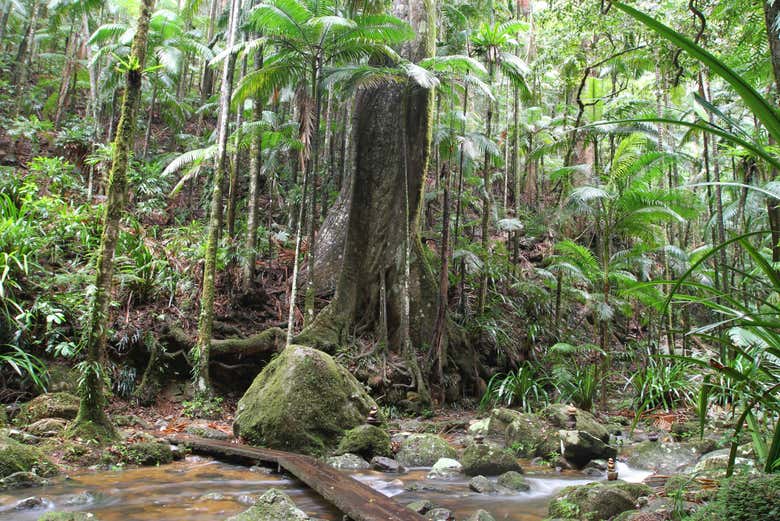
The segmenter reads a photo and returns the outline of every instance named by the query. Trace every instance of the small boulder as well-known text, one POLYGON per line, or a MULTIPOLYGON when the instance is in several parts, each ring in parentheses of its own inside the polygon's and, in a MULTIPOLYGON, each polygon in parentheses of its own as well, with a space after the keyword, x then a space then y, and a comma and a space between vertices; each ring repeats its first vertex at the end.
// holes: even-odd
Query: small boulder
POLYGON ((429 500, 418 500, 410 503, 405 507, 419 514, 423 514, 423 515, 436 508, 439 508, 434 503, 429 500))
POLYGON ((15 503, 12 509, 18 511, 38 509, 45 507, 45 501, 43 498, 32 496, 20 500, 15 503))
POLYGON ((19 419, 26 424, 31 424, 43 418, 60 418, 68 420, 74 419, 78 413, 79 405, 79 398, 76 396, 67 392, 54 392, 40 395, 22 406, 19 415, 19 419))
POLYGON ((67 425, 67 420, 60 418, 44 418, 27 426, 25 430, 32 435, 42 437, 51 437, 59 435, 64 430, 67 425))
POLYGON ((406 471, 397 461, 391 458, 379 456, 374 456, 376 457, 372 458, 370 464, 373 469, 381 472, 390 473, 398 473, 406 471))
POLYGON ((709 440, 674 443, 665 443, 658 441, 645 441, 623 448, 623 454, 627 457, 626 462, 629 466, 643 470, 648 470, 667 475, 678 473, 695 464, 701 455, 708 453, 714 449, 714 443, 709 440))
POLYGON ((50 477, 56 475, 58 471, 57 467, 46 457, 42 451, 37 448, 22 444, 12 439, 0 436, 0 479, 9 477, 11 475, 18 472, 31 472, 42 477, 50 477))
MULTIPOLYGON (((576 413, 576 430, 585 432, 605 443, 609 443, 609 430, 603 425, 590 413, 577 408, 576 413)), ((569 416, 568 411, 568 405, 564 404, 552 404, 543 410, 541 414, 551 424, 559 429, 568 429, 567 424, 569 416)))
POLYGON ((492 476, 496 476, 509 471, 523 472, 511 450, 497 448, 484 444, 472 444, 464 451, 462 459, 463 469, 466 475, 473 476, 477 475, 492 476))
POLYGON ((336 452, 339 454, 350 453, 357 454, 367 459, 371 459, 375 456, 382 456, 387 457, 392 456, 392 453, 389 434, 383 429, 374 425, 364 424, 349 430, 344 435, 340 442, 336 452))
POLYGON ((251 443, 282 450, 319 455, 333 449, 345 431, 363 424, 370 409, 376 405, 353 375, 326 353, 312 348, 291 344, 264 368, 238 403, 234 425, 234 435, 243 437, 251 443))
POLYGON ((331 467, 342 470, 364 470, 370 468, 370 464, 356 454, 347 453, 342 455, 327 458, 326 463, 331 467))
MULTIPOLYGON (((730 449, 720 449, 704 455, 696 465, 693 470, 693 474, 699 477, 714 479, 725 478, 730 453, 730 449)), ((757 474, 759 473, 754 460, 742 457, 736 457, 734 464, 734 474, 757 474)))
POLYGON ((492 494, 497 492, 498 490, 495 484, 486 477, 481 475, 472 477, 469 483, 469 488, 473 491, 482 494, 492 494))
POLYGON ((499 486, 515 492, 522 492, 530 490, 530 486, 525 478, 521 473, 514 471, 510 471, 502 474, 498 477, 497 482, 499 486))
POLYGON ((496 519, 488 512, 484 510, 480 509, 466 519, 466 521, 496 521, 496 519))
POLYGON ((0 480, 0 491, 5 490, 40 487, 48 485, 48 480, 31 472, 16 472, 0 480))
POLYGON ((143 466, 150 466, 171 463, 175 457, 169 443, 150 442, 141 442, 139 443, 129 443, 111 447, 109 451, 117 456, 119 461, 124 463, 143 466))
POLYGON ((506 447, 511 448, 518 456, 527 457, 532 457, 536 455, 546 455, 539 453, 551 427, 537 416, 503 408, 496 408, 491 413, 489 428, 489 434, 503 435, 506 447))
POLYGON ((225 521, 309 521, 310 517, 306 513, 299 509, 288 495, 281 491, 272 488, 260 496, 257 502, 252 507, 245 511, 229 518, 225 521))
POLYGON ((463 472, 463 466, 456 460, 449 458, 440 458, 433 466, 427 476, 430 479, 452 479, 457 477, 463 472))
POLYGON ((570 463, 578 468, 582 468, 590 461, 596 459, 602 459, 615 458, 617 455, 617 450, 585 431, 559 431, 559 435, 562 447, 562 456, 570 463))
POLYGON ((455 450, 444 440, 438 436, 430 434, 412 434, 401 442, 400 449, 396 455, 397 461, 402 465, 408 467, 418 467, 431 466, 441 458, 455 458, 457 454, 455 450))
POLYGON ((425 516, 427 520, 434 521, 452 521, 455 519, 451 511, 447 509, 443 508, 434 508, 428 512, 425 516))
POLYGON ((489 417, 484 419, 476 420, 471 423, 468 427, 467 431, 469 435, 481 435, 483 436, 488 434, 489 431, 490 421, 489 417))

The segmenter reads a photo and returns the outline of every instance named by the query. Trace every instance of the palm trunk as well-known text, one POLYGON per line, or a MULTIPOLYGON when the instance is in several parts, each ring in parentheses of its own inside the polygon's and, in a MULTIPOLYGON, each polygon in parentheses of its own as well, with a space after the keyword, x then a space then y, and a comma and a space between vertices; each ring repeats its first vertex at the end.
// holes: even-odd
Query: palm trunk
MULTIPOLYGON (((491 213, 491 182, 490 177, 491 173, 489 152, 486 150, 484 159, 483 176, 483 206, 481 228, 482 235, 481 239, 481 243, 483 258, 483 264, 480 281, 477 311, 479 315, 484 314, 487 298, 488 275, 490 260, 490 254, 489 249, 490 245, 489 228, 491 213)), ((489 141, 492 136, 493 101, 487 100, 486 131, 486 136, 489 141)), ((495 77, 494 63, 491 61, 488 68, 490 81, 489 84, 493 85, 495 77)))
MULTIPOLYGON (((776 90, 776 96, 780 97, 780 31, 778 31, 777 21, 780 16, 780 4, 777 0, 771 1, 762 1, 764 6, 766 27, 769 44, 771 60, 776 90)), ((771 243, 773 262, 780 262, 780 200, 773 198, 767 198, 767 209, 771 231, 772 245, 771 243)), ((776 179, 778 172, 773 167, 769 178, 776 179)), ((774 144, 771 139, 770 137, 770 144, 774 144)))
POLYGON ((315 288, 315 260, 314 256, 317 213, 316 215, 317 185, 317 179, 319 166, 320 124, 322 99, 319 84, 322 66, 322 56, 317 56, 312 77, 312 96, 315 106, 311 152, 307 167, 310 186, 308 201, 309 206, 308 211, 307 234, 308 238, 307 259, 307 281, 305 297, 304 325, 310 324, 315 318, 314 306, 315 288))
MULTIPOLYGON (((261 190, 262 152, 262 133, 258 131, 251 143, 250 158, 250 178, 247 227, 242 284, 244 292, 248 292, 251 287, 254 276, 254 270, 257 257, 257 237, 259 218, 259 198, 261 190)), ((263 116, 263 106, 258 95, 254 100, 253 113, 253 121, 260 121, 263 116)), ((263 49, 261 48, 256 51, 254 62, 255 69, 259 70, 263 65, 263 49)))
MULTIPOLYGON (((239 107, 236 115, 235 138, 234 142, 235 150, 230 172, 228 201, 227 208, 227 232, 230 243, 231 251, 234 250, 234 246, 236 215, 236 208, 238 201, 238 194, 240 159, 241 158, 240 145, 242 135, 241 128, 242 124, 243 110, 239 107)), ((243 58, 241 72, 241 77, 246 76, 246 57, 243 58)))
MULTIPOLYGON (((223 63, 220 96, 220 107, 218 124, 217 155, 213 183, 203 276, 198 329, 198 338, 194 353, 197 362, 196 373, 196 387, 198 391, 207 395, 213 393, 209 375, 209 353, 212 339, 214 312, 216 266, 216 255, 221 225, 223 190, 223 182, 227 160, 227 147, 229 112, 233 76, 235 65, 235 54, 231 53, 223 63)), ((235 44, 238 22, 240 0, 231 0, 227 47, 232 48, 235 44)))
POLYGON ((80 386, 80 405, 78 415, 71 430, 76 435, 91 432, 92 436, 114 436, 113 428, 104 410, 105 400, 101 365, 104 357, 109 325, 109 311, 114 265, 114 255, 118 237, 120 223, 127 197, 127 172, 141 93, 143 67, 145 63, 148 32, 153 0, 144 0, 141 6, 137 27, 130 54, 136 58, 137 67, 127 71, 126 86, 121 108, 120 122, 118 127, 107 191, 100 247, 98 251, 94 295, 89 307, 88 326, 86 333, 86 356, 85 368, 80 386))

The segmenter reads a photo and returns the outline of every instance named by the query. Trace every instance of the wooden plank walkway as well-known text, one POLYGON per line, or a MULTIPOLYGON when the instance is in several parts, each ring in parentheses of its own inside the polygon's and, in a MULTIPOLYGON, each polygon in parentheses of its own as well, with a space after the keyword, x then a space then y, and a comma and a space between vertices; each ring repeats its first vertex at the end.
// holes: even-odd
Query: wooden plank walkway
POLYGON ((312 457, 275 450, 252 447, 245 445, 222 441, 209 440, 192 436, 177 435, 165 439, 174 444, 185 444, 197 453, 221 456, 246 458, 260 462, 275 464, 286 470, 355 521, 424 521, 422 516, 404 507, 394 500, 376 491, 367 485, 335 469, 312 457))

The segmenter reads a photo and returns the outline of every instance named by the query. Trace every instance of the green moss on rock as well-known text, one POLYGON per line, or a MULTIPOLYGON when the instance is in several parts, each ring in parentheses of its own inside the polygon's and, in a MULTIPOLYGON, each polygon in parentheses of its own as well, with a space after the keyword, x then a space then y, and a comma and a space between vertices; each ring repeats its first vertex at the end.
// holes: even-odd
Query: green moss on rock
POLYGON ((353 453, 359 455, 368 460, 376 456, 392 457, 392 453, 389 434, 383 429, 374 425, 361 425, 346 432, 344 436, 341 440, 337 449, 337 454, 353 453))
POLYGON ((775 520, 780 519, 780 475, 745 476, 735 477, 721 482, 716 499, 698 511, 691 517, 691 521, 744 521, 775 520))
MULTIPOLYGON (((576 430, 583 431, 599 439, 605 443, 609 443, 609 430, 603 425, 590 413, 577 408, 576 417, 576 430)), ((565 404, 552 404, 542 411, 541 416, 559 429, 568 429, 567 423, 568 419, 568 406, 565 404)))
POLYGON ((634 510, 637 499, 642 496, 646 496, 652 494, 652 489, 644 485, 617 481, 608 483, 598 482, 580 486, 566 487, 554 496, 549 505, 549 514, 551 518, 586 520, 590 521, 605 520, 611 519, 627 511, 634 510))
POLYGON ((270 489, 261 496, 255 504, 250 509, 229 518, 225 521, 306 521, 311 518, 297 507, 287 494, 276 489, 270 489))
POLYGON ((78 413, 79 405, 79 398, 72 394, 65 392, 59 392, 55 393, 49 393, 40 395, 22 406, 19 415, 19 420, 26 424, 33 423, 41 419, 48 418, 62 418, 68 420, 74 419, 78 413))
POLYGON ((319 455, 333 449, 344 432, 363 423, 371 407, 376 405, 357 380, 343 367, 325 353, 308 347, 293 345, 288 347, 263 369, 239 402, 233 432, 253 444, 284 450, 319 455))
POLYGON ((143 442, 139 443, 132 443, 113 446, 109 450, 110 453, 117 456, 118 461, 129 464, 145 466, 149 466, 169 463, 173 461, 174 456, 169 444, 165 443, 151 442, 143 442))
POLYGON ((396 460, 402 465, 408 467, 425 467, 434 465, 441 458, 446 458, 455 459, 457 455, 455 449, 439 436, 431 434, 412 434, 402 441, 400 448, 396 456, 396 460))
POLYGON ((42 451, 35 447, 28 446, 6 437, 0 437, 0 478, 4 478, 18 472, 33 472, 38 475, 44 477, 48 477, 56 475, 58 471, 57 467, 46 457, 42 451))
POLYGON ((473 444, 466 448, 463 454, 461 462, 465 474, 471 476, 481 475, 486 476, 496 476, 511 471, 522 472, 522 469, 518 463, 516 458, 512 452, 508 450, 494 447, 484 444, 473 444))
POLYGON ((93 513, 75 512, 49 512, 38 518, 38 521, 100 521, 93 513))

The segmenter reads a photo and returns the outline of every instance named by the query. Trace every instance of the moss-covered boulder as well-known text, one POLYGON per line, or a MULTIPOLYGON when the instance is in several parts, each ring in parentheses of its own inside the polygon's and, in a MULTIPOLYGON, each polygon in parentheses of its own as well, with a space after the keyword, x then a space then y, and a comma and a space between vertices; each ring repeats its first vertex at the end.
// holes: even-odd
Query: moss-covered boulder
POLYGON ((518 463, 516 458, 512 452, 508 450, 490 446, 486 444, 473 444, 465 449, 461 461, 463 468, 465 474, 471 476, 481 475, 486 476, 496 476, 504 473, 510 471, 522 472, 522 469, 518 463))
POLYGON ((740 476, 721 482, 716 499, 692 515, 690 521, 744 521, 775 520, 780 519, 780 475, 740 476))
POLYGON ((380 456, 389 457, 393 455, 391 448, 389 433, 378 426, 365 424, 357 427, 346 432, 344 436, 340 441, 336 453, 339 454, 352 453, 357 454, 368 460, 376 456, 380 456))
POLYGON ((346 454, 340 455, 327 458, 326 463, 331 467, 342 470, 364 470, 370 468, 370 464, 362 458, 355 454, 348 453, 346 454))
POLYGON ((494 517, 488 512, 484 510, 480 509, 467 518, 466 521, 496 521, 494 517))
POLYGON ((459 477, 463 469, 462 465, 456 460, 449 458, 440 458, 433 466, 427 475, 427 479, 435 479, 444 480, 453 479, 459 477))
MULTIPOLYGON (((730 449, 721 449, 705 454, 695 466, 692 473, 697 476, 713 479, 719 479, 725 477, 730 455, 730 449)), ((759 473, 754 460, 743 457, 736 457, 734 464, 734 474, 757 474, 759 473)))
POLYGON ((141 442, 139 443, 129 443, 112 446, 109 450, 110 453, 116 456, 118 461, 127 464, 146 466, 150 466, 171 463, 174 458, 174 453, 168 443, 153 442, 141 442))
POLYGON ((94 514, 86 512, 49 512, 38 518, 38 521, 100 521, 94 514))
POLYGON ((40 449, 23 444, 9 438, 0 436, 0 479, 5 478, 17 472, 32 472, 43 477, 48 477, 56 475, 58 471, 57 467, 48 459, 40 449))
POLYGON ((333 449, 346 431, 362 424, 372 406, 376 405, 357 380, 331 357, 321 351, 303 346, 291 345, 270 362, 256 378, 238 404, 233 432, 253 444, 284 450, 319 455, 333 449))
POLYGON ((634 510, 638 498, 652 494, 652 489, 645 485, 628 483, 621 481, 613 482, 597 482, 579 486, 566 487, 555 495, 549 505, 548 509, 550 518, 583 520, 584 521, 609 520, 624 512, 634 510))
MULTIPOLYGON (((599 439, 605 443, 609 443, 609 430, 602 424, 590 413, 577 408, 576 413, 576 430, 586 432, 599 439)), ((565 404, 552 404, 544 409, 540 415, 550 423, 550 424, 558 429, 568 429, 567 423, 569 418, 568 409, 569 406, 565 404)))
POLYGON ((225 521, 307 521, 311 519, 306 513, 299 509, 288 495, 283 492, 276 489, 270 489, 262 495, 252 507, 245 511, 229 518, 225 521))
POLYGON ((526 491, 530 490, 530 485, 522 474, 516 471, 509 471, 500 475, 497 480, 497 484, 501 487, 517 492, 526 491))
POLYGON ((437 462, 440 458, 446 458, 455 459, 457 455, 455 449, 439 436, 431 434, 413 434, 401 441, 400 449, 396 455, 398 463, 407 467, 424 467, 431 466, 437 462))
POLYGON ((67 420, 60 418, 45 418, 28 425, 25 429, 26 431, 33 435, 41 437, 50 437, 59 435, 67 426, 67 420))
POLYGON ((578 468, 582 468, 592 460, 614 458, 617 456, 617 450, 585 431, 565 431, 563 430, 558 432, 562 451, 562 455, 569 463, 578 468))
POLYGON ((512 449, 518 456, 531 457, 538 455, 540 450, 551 429, 550 425, 536 415, 521 413, 510 409, 498 408, 491 412, 489 427, 489 434, 503 434, 506 447, 512 449))
POLYGON ((697 440, 688 442, 672 443, 663 443, 659 441, 646 441, 624 448, 622 454, 626 456, 626 462, 629 466, 644 470, 648 470, 667 475, 678 473, 691 466, 704 454, 712 451, 715 445, 711 440, 697 440))
POLYGON ((49 484, 48 480, 35 474, 32 472, 16 472, 1 479, 0 480, 0 491, 24 488, 32 488, 45 486, 49 484))
POLYGON ((65 392, 54 392, 40 395, 22 406, 18 418, 26 424, 30 424, 45 418, 60 418, 68 420, 74 419, 78 413, 79 405, 79 398, 72 394, 65 392))

